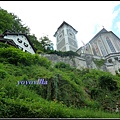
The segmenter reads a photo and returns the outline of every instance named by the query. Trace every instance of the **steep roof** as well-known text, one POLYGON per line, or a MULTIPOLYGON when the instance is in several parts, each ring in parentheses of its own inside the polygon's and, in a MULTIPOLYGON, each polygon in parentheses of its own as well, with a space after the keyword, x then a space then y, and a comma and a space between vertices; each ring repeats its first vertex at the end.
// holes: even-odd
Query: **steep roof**
MULTIPOLYGON (((120 38, 111 31, 108 31, 104 28, 98 32, 89 42, 90 42, 99 35, 103 33, 111 33, 115 36, 120 40, 120 38)), ((76 51, 76 52, 81 49, 81 47, 76 51)))
POLYGON ((108 32, 110 32, 120 40, 120 38, 111 31, 108 32))
POLYGON ((102 33, 104 33, 109 32, 104 28, 98 32, 89 42, 90 42, 95 38, 102 33))
POLYGON ((111 33, 115 36, 120 40, 120 38, 111 31, 108 31, 104 28, 96 34, 89 42, 90 42, 99 35, 103 33, 111 33))
MULTIPOLYGON (((89 42, 90 42, 95 38, 102 33, 104 33, 109 32, 104 28, 98 32, 89 42)), ((81 47, 80 47, 76 52, 79 50, 80 50, 81 47)))
POLYGON ((77 52, 81 49, 82 49, 83 46, 82 46, 75 51, 77 52))
POLYGON ((11 39, 0 38, 0 42, 6 43, 13 46, 17 48, 18 47, 15 42, 11 39))
POLYGON ((9 35, 22 35, 26 37, 29 43, 32 47, 35 53, 36 53, 36 49, 34 47, 32 43, 26 34, 20 33, 16 33, 4 32, 3 36, 4 34, 4 36, 9 35))
POLYGON ((63 22, 60 26, 59 26, 57 30, 53 36, 55 37, 56 35, 58 30, 65 24, 68 26, 69 26, 77 33, 79 31, 76 30, 70 25, 64 21, 63 22))

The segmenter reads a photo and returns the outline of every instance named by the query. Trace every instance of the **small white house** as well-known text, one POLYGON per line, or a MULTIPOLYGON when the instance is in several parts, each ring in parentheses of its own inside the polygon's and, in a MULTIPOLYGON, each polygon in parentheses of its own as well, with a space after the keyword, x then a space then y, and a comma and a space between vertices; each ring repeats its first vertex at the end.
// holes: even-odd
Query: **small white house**
POLYGON ((36 51, 30 40, 26 34, 20 33, 16 33, 4 32, 3 36, 5 36, 2 38, 8 39, 12 39, 18 47, 20 49, 25 52, 30 52, 28 53, 35 54, 36 52, 36 51))

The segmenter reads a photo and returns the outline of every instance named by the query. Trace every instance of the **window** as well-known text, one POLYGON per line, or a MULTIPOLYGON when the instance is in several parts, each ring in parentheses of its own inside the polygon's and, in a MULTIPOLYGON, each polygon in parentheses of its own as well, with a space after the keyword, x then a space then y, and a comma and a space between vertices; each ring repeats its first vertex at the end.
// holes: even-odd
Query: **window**
POLYGON ((28 43, 27 45, 24 41, 24 46, 27 47, 28 47, 28 43))
POLYGON ((109 59, 108 62, 111 63, 112 63, 112 59, 109 59))
POLYGON ((62 33, 59 37, 60 39, 62 37, 62 33))
POLYGON ((70 36, 72 36, 71 32, 70 34, 69 32, 70 36))
POLYGON ((63 36, 62 32, 58 37, 59 41, 63 36))
POLYGON ((107 36, 106 39, 106 40, 110 48, 113 53, 116 52, 116 51, 111 41, 107 36))
POLYGON ((22 43, 22 39, 21 41, 18 37, 17 41, 20 43, 22 43))
POLYGON ((118 60, 118 57, 114 57, 115 60, 118 60))
POLYGON ((99 46, 103 56, 106 56, 107 54, 105 49, 101 41, 102 40, 97 41, 99 42, 99 46))
POLYGON ((101 51, 104 57, 105 55, 106 57, 106 53, 103 47, 104 46, 100 46, 101 51))

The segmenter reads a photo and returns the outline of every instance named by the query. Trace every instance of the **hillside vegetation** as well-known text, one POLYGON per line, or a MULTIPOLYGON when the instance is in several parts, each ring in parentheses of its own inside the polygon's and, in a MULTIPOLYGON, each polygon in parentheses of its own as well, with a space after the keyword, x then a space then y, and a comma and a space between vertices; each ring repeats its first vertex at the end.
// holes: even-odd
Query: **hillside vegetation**
MULTIPOLYGON (((27 34, 34 46, 37 51, 36 54, 33 55, 29 53, 23 52, 19 49, 15 48, 3 43, 0 43, 0 118, 120 118, 120 112, 115 112, 117 102, 118 106, 120 103, 120 77, 119 73, 115 75, 105 72, 93 69, 82 69, 80 70, 75 68, 71 68, 69 64, 66 64, 62 62, 59 62, 52 66, 52 61, 49 61, 47 58, 39 56, 39 53, 58 54, 56 55, 64 57, 68 56, 71 57, 78 56, 78 54, 74 52, 70 51, 66 52, 57 51, 53 50, 51 51, 49 47, 51 42, 48 37, 45 36, 40 38, 38 41, 37 38, 34 34, 30 35, 30 28, 27 26, 22 24, 21 19, 17 16, 12 13, 8 13, 5 9, 0 8, 0 34, 2 34, 7 30, 17 33, 23 33, 27 34), (36 82, 41 79, 45 80, 47 84, 32 84, 31 80, 36 82)), ((98 61, 96 61, 99 66, 102 64, 98 61)))
POLYGON ((53 66, 51 62, 47 58, 41 57, 37 54, 31 55, 33 54, 23 52, 18 49, 2 43, 0 43, 0 118, 24 118, 22 117, 29 118, 120 118, 120 112, 116 113, 113 111, 117 102, 120 103, 120 76, 115 76, 109 73, 93 69, 84 69, 80 70, 75 68, 71 68, 70 65, 60 62, 59 62, 53 66), (31 81, 29 80, 35 81, 39 79, 41 78, 49 82, 46 84, 18 84, 19 81, 31 81))

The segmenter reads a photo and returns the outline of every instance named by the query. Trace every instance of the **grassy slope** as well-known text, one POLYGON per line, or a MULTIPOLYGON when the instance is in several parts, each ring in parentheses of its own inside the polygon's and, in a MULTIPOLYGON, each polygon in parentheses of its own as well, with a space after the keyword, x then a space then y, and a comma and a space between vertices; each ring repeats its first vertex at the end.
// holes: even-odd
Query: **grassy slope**
MULTIPOLYGON (((50 67, 50 62, 44 60, 45 63, 49 65, 40 64, 40 62, 36 64, 35 64, 27 65, 22 64, 22 62, 16 65, 12 64, 14 63, 9 64, 9 61, 2 61, 8 58, 3 57, 2 58, 2 53, 0 53, 1 56, 0 61, 1 59, 0 68, 0 117, 3 118, 10 118, 19 117, 17 118, 23 117, 28 118, 32 117, 33 118, 37 117, 42 118, 119 118, 120 114, 105 112, 102 111, 98 104, 99 102, 96 100, 91 99, 89 95, 83 90, 91 84, 89 82, 85 82, 88 78, 92 81, 93 79, 97 79, 100 75, 106 74, 103 72, 94 70, 89 72, 86 70, 81 71, 74 69, 58 69, 50 67), (40 77, 42 78, 46 78, 48 81, 48 83, 57 79, 55 75, 60 75, 59 81, 61 81, 62 82, 58 84, 59 86, 58 100, 54 99, 54 97, 52 98, 46 97, 46 95, 48 96, 49 94, 49 90, 46 94, 46 86, 42 85, 27 85, 29 86, 21 85, 17 85, 18 81, 25 80, 36 80, 40 77), (72 100, 71 101, 69 106, 67 103, 67 98, 72 100), (78 102, 73 101, 76 99, 78 102), (64 83, 66 84, 61 84, 64 83), (79 103, 78 105, 76 104, 79 103)), ((19 51, 21 56, 22 56, 28 53, 21 53, 21 51, 19 51)), ((118 81, 119 80, 119 76, 114 78, 118 81)), ((14 51, 11 52, 11 56, 13 55, 14 51)), ((9 56, 10 54, 10 48, 9 50, 9 56)), ((118 84, 119 86, 119 81, 118 84)))

